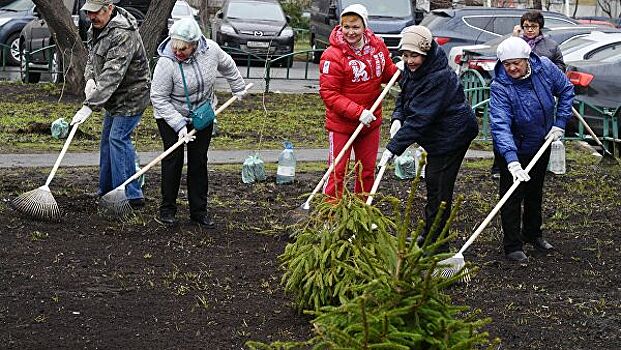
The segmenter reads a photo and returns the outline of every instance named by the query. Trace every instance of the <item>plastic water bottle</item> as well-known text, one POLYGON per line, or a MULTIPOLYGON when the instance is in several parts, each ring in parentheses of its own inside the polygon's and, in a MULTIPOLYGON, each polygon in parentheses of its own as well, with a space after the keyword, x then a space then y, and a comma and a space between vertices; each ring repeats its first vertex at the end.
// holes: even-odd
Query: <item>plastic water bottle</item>
POLYGON ((295 175, 296 159, 293 150, 293 146, 291 142, 288 141, 284 143, 285 149, 281 152, 278 158, 278 164, 276 178, 276 184, 285 184, 294 182, 295 175))
POLYGON ((555 174, 565 174, 566 172, 565 152, 565 148, 563 142, 559 140, 552 142, 551 147, 550 159, 548 165, 548 170, 555 174))
MULTIPOLYGON (((418 172, 418 170, 421 165, 422 155, 424 151, 424 149, 420 146, 416 148, 414 157, 415 161, 416 172, 418 172)), ((422 165, 422 167, 420 177, 423 178, 425 177, 425 165, 422 165)))

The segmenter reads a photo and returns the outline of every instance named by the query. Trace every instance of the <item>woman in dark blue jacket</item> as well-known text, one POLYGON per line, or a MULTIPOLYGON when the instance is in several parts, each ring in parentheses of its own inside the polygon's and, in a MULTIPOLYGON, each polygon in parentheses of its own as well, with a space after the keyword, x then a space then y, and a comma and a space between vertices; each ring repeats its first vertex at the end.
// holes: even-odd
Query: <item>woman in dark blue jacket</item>
POLYGON ((433 39, 430 31, 424 26, 412 26, 404 29, 400 47, 405 65, 400 83, 401 89, 392 118, 391 138, 378 166, 386 164, 394 155, 401 155, 411 144, 416 143, 424 148, 428 154, 425 180, 427 191, 427 203, 425 209, 426 226, 421 239, 428 235, 441 202, 445 202, 447 206, 441 221, 438 232, 431 232, 434 242, 439 234, 450 214, 454 185, 459 169, 471 142, 478 133, 478 126, 474 114, 467 101, 460 80, 449 67, 446 55, 433 39))
POLYGON ((498 47, 497 52, 499 60, 495 68, 496 76, 490 87, 490 114, 492 135, 495 149, 502 157, 500 164, 500 196, 504 195, 515 181, 525 181, 516 190, 501 210, 501 219, 504 236, 503 243, 506 256, 509 260, 524 261, 528 259, 523 250, 523 242, 531 243, 535 249, 544 252, 553 249, 552 245, 542 238, 541 226, 542 222, 541 207, 544 177, 550 154, 549 148, 528 174, 523 170, 548 138, 559 139, 563 136, 566 123, 572 115, 571 109, 574 95, 573 86, 564 74, 547 57, 540 57, 531 52, 530 46, 522 39, 513 36, 502 42, 498 47))

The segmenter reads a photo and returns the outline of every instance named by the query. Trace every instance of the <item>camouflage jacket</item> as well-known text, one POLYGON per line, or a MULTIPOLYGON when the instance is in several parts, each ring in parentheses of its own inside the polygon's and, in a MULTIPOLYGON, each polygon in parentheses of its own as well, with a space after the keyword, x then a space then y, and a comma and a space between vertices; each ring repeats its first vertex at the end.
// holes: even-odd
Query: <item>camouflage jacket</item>
POLYGON ((134 115, 143 113, 149 101, 150 77, 149 63, 138 28, 137 20, 124 9, 116 6, 116 13, 102 30, 97 37, 93 37, 93 26, 89 29, 87 39, 89 54, 85 69, 85 80, 93 79, 96 84, 96 89, 84 104, 96 109, 103 107, 113 115, 134 115))

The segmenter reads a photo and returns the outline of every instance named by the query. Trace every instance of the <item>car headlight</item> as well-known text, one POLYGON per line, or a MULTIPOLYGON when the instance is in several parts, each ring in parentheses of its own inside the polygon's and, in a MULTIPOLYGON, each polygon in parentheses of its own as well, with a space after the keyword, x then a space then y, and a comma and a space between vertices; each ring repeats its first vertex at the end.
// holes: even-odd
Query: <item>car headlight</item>
POLYGON ((220 28, 220 30, 222 33, 229 34, 235 34, 236 32, 234 28, 231 25, 227 24, 222 24, 220 28))
POLYGON ((292 28, 288 27, 287 27, 283 29, 281 33, 281 36, 286 37, 290 37, 294 35, 292 28))
POLYGON ((0 18, 0 26, 2 26, 13 19, 14 18, 0 18))

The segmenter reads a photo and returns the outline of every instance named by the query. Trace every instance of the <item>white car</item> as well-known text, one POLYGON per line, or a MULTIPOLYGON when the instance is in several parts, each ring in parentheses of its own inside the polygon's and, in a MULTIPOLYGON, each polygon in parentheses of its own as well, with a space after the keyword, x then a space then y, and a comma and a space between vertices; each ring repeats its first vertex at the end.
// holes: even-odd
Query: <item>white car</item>
POLYGON ((482 44, 475 45, 455 46, 450 49, 448 57, 448 63, 449 67, 455 71, 457 75, 460 75, 461 69, 461 58, 465 49, 469 50, 474 49, 479 49, 488 48, 490 45, 482 44))
POLYGON ((563 54, 564 61, 567 62, 581 61, 590 58, 590 56, 600 51, 614 46, 618 46, 618 50, 621 51, 621 33, 607 33, 595 31, 590 34, 573 38, 562 43, 559 47, 563 54))

